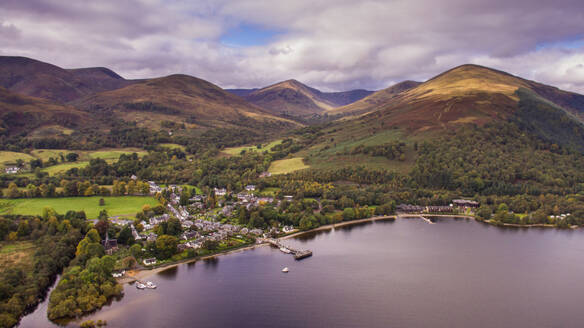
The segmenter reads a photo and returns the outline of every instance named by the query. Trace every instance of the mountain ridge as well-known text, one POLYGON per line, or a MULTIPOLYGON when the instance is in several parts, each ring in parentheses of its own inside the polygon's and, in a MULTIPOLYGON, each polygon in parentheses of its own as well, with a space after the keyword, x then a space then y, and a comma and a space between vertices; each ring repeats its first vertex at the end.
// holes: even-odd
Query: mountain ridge
POLYGON ((323 92, 317 89, 304 84, 294 79, 290 79, 257 89, 234 89, 226 90, 242 97, 248 101, 269 111, 274 114, 286 114, 296 116, 300 116, 317 114, 321 114, 328 110, 351 103, 369 95, 373 92, 362 89, 358 89, 341 92, 323 92))

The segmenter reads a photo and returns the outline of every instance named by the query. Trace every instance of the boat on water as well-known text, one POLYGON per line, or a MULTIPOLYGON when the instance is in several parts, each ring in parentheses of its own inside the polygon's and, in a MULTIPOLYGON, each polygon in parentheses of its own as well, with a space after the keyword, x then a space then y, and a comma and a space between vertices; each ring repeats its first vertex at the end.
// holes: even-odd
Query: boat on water
POLYGON ((152 289, 158 288, 157 287, 153 282, 149 281, 147 282, 146 283, 146 287, 152 289))
POLYGON ((280 251, 285 252, 283 253, 289 254, 291 253, 291 249, 290 251, 289 249, 284 247, 280 247, 280 251))
POLYGON ((283 274, 284 273, 288 273, 289 272, 289 268, 287 267, 286 267, 282 269, 283 274))
POLYGON ((139 289, 145 289, 146 287, 147 286, 142 283, 138 282, 136 284, 136 288, 139 289))

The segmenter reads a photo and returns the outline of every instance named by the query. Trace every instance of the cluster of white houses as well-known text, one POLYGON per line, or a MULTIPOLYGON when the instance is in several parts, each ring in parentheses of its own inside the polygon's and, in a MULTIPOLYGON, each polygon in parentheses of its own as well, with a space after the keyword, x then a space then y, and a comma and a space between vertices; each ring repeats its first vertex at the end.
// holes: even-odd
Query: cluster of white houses
POLYGON ((14 167, 6 167, 5 169, 5 173, 8 174, 16 174, 21 170, 20 167, 16 167, 16 166, 14 167))
POLYGON ((479 203, 475 201, 462 199, 454 199, 450 205, 446 206, 423 206, 407 204, 401 204, 396 207, 397 213, 452 213, 458 210, 463 209, 475 208, 479 207, 479 203))
MULTIPOLYGON (((138 232, 132 221, 122 218, 110 218, 111 223, 124 226, 129 225, 135 240, 145 240, 153 243, 159 237, 152 230, 159 224, 167 221, 173 216, 180 220, 184 233, 180 236, 183 241, 178 245, 179 250, 190 248, 196 249, 201 248, 205 240, 221 241, 233 236, 268 237, 281 232, 287 233, 295 231, 292 226, 284 226, 280 229, 274 228, 266 232, 260 229, 251 229, 231 224, 225 224, 215 221, 217 214, 206 213, 193 215, 189 213, 189 209, 204 209, 205 196, 196 195, 191 198, 187 207, 180 205, 180 194, 183 189, 179 186, 172 185, 167 188, 171 192, 166 214, 151 217, 146 221, 139 222, 144 228, 142 233, 138 232)), ((231 202, 219 201, 221 208, 219 212, 226 217, 230 216, 237 205, 244 206, 248 208, 266 204, 274 201, 273 197, 259 197, 251 193, 257 189, 253 184, 245 187, 246 192, 237 193, 236 200, 231 202)), ((152 181, 149 181, 150 193, 155 194, 165 190, 152 181)), ((215 196, 228 196, 228 190, 215 188, 215 196)), ((151 265, 156 263, 156 259, 146 259, 143 264, 151 265)), ((110 247, 111 251, 115 251, 118 247, 110 247)), ((103 244, 113 243, 110 239, 103 244)))

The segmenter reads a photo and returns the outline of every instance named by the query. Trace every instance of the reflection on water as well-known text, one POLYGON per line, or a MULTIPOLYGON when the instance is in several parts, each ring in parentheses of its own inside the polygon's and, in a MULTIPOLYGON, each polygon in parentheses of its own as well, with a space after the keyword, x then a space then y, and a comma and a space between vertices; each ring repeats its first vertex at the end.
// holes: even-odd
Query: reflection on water
POLYGON ((219 263, 219 257, 209 257, 211 258, 204 259, 203 262, 205 269, 216 269, 219 263))
MULTIPOLYGON (((275 248, 265 247, 189 264, 166 270, 148 278, 158 285, 157 290, 137 290, 133 285, 125 285, 124 298, 81 320, 107 320, 110 327, 394 327, 580 327, 584 284, 577 283, 584 274, 584 232, 547 229, 512 229, 491 226, 464 219, 436 218, 434 225, 418 219, 379 221, 306 234, 285 242, 291 246, 313 250, 314 257, 299 261, 275 248), (282 267, 289 267, 289 273, 281 273, 282 267)), ((27 322, 27 327, 52 327, 45 317, 41 316, 27 322)))
POLYGON ((172 266, 174 267, 169 267, 169 268, 159 272, 158 275, 159 276, 165 279, 170 280, 174 279, 176 276, 178 272, 178 267, 176 266, 172 266))

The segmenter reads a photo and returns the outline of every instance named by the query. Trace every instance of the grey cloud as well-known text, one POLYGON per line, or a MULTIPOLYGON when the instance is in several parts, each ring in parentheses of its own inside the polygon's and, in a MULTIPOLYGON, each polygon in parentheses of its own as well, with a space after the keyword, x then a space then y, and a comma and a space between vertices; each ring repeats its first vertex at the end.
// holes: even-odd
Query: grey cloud
POLYGON ((584 49, 536 48, 540 45, 581 37, 584 25, 584 5, 581 1, 485 0, 474 1, 460 0, 373 1, 317 0, 273 1, 269 0, 207 1, 124 0, 118 1, 5 0, 0 5, 0 39, 4 39, 2 54, 25 55, 67 67, 108 66, 127 77, 140 78, 178 73, 195 75, 225 87, 256 87, 291 78, 295 78, 325 90, 341 90, 353 88, 379 89, 405 79, 424 80, 454 66, 470 62, 491 66, 522 76, 584 93, 584 79, 582 68, 584 49), (241 23, 286 31, 266 46, 232 48, 221 44, 219 38, 222 32, 241 23))

